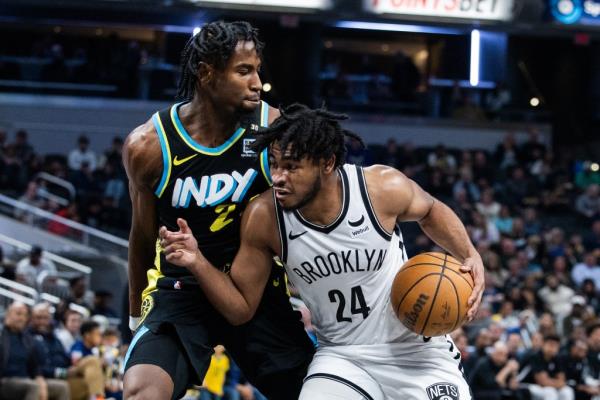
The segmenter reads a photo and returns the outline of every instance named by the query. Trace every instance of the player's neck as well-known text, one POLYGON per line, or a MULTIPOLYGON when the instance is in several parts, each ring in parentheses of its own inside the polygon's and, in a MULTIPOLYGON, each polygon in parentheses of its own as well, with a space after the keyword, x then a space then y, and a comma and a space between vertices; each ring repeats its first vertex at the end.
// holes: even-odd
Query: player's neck
POLYGON ((300 211, 305 219, 315 224, 325 226, 334 222, 341 212, 343 205, 343 189, 341 177, 337 171, 322 179, 321 188, 312 201, 301 209, 300 211))
POLYGON ((204 146, 211 147, 216 147, 224 143, 234 132, 240 125, 239 116, 231 112, 226 111, 221 108, 216 107, 214 103, 206 99, 202 99, 196 95, 189 103, 182 105, 179 109, 179 117, 186 130, 195 141, 204 146))

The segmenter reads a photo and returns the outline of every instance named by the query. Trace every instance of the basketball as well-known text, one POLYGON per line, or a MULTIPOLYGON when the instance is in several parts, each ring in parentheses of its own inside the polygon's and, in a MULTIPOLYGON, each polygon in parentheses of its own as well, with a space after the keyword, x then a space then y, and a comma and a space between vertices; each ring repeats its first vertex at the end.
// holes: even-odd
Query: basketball
POLYGON ((391 293, 391 301, 397 316, 406 327, 417 334, 431 337, 443 335, 453 331, 462 325, 465 320, 468 308, 467 301, 472 292, 474 284, 471 274, 460 271, 461 262, 447 254, 432 252, 415 255, 405 263, 397 274, 394 280, 391 293))

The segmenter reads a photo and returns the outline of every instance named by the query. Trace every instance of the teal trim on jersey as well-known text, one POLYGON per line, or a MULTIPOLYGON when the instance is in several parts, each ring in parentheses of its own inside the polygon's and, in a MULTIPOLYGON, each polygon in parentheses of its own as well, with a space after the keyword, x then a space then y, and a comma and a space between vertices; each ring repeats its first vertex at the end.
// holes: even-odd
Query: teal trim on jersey
POLYGON ((155 195, 160 198, 164 191, 169 180, 171 172, 171 158, 170 147, 161 121, 158 113, 155 113, 152 118, 152 120, 158 135, 162 153, 163 161, 163 170, 162 174, 161 179, 155 191, 155 195))
POLYGON ((262 101, 261 102, 261 118, 260 123, 261 127, 268 127, 269 123, 269 106, 266 102, 262 101))
POLYGON ((240 126, 227 141, 218 147, 212 148, 203 146, 194 141, 183 126, 178 115, 178 109, 184 103, 176 103, 171 108, 170 115, 177 132, 186 144, 192 149, 205 155, 214 156, 220 155, 226 151, 243 136, 245 129, 240 126))
POLYGON ((145 326, 141 326, 137 331, 133 339, 130 344, 123 363, 123 368, 126 368, 127 363, 131 355, 133 349, 136 344, 139 340, 145 333, 149 331, 149 329, 145 326))
MULTIPOLYGON (((268 149, 266 148, 260 153, 260 164, 263 175, 270 186, 273 184, 269 166, 268 149)), ((261 118, 260 123, 261 127, 269 127, 269 106, 267 102, 261 101, 261 118)))
POLYGON ((268 159, 269 159, 268 153, 268 149, 266 148, 261 152, 260 157, 260 164, 262 172, 268 183, 268 184, 272 186, 273 182, 272 181, 268 159))

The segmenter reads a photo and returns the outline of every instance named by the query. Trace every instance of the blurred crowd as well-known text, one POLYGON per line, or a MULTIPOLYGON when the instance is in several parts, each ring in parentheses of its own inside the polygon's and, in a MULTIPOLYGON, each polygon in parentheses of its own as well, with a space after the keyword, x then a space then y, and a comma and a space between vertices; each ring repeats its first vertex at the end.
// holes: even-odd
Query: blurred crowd
MULTIPOLYGON (((453 149, 440 145, 433 148, 416 147, 410 143, 398 143, 391 138, 385 146, 372 145, 364 149, 355 141, 348 144, 348 162, 363 165, 378 163, 394 166, 452 208, 464 223, 486 266, 486 287, 479 313, 473 322, 453 334, 456 345, 461 351, 465 373, 471 384, 476 398, 593 399, 600 395, 600 300, 598 293, 600 286, 600 167, 596 163, 552 150, 532 127, 526 140, 518 144, 513 133, 508 133, 494 151, 453 149)), ((122 139, 115 138, 112 146, 99 156, 90 150, 88 137, 82 136, 67 155, 38 155, 28 142, 26 131, 18 131, 11 142, 5 132, 0 132, 0 191, 60 216, 123 235, 127 232, 129 208, 126 177, 121 164, 122 139), (42 171, 71 183, 76 190, 73 198, 49 181, 38 177, 42 171), (68 204, 59 204, 53 196, 63 196, 68 204)), ((27 260, 3 269, 2 276, 34 286, 42 268, 52 273, 52 267, 38 261, 42 249, 34 249, 27 260)), ((411 255, 436 248, 414 223, 403 226, 407 252, 411 255)), ((76 235, 69 226, 56 221, 49 221, 22 210, 16 210, 15 217, 61 235, 76 235)), ((246 393, 238 371, 237 380, 229 377, 237 394, 246 393)), ((236 376, 236 368, 217 359, 217 366, 236 376)), ((226 396, 227 379, 223 378, 223 391, 210 392, 216 397, 226 396)), ((311 333, 310 316, 301 308, 307 330, 311 333)), ((106 316, 108 299, 96 299, 106 316)), ((207 396, 208 388, 195 395, 207 396)), ((90 304, 90 316, 95 306, 90 304)), ((215 357, 227 357, 225 352, 215 357)))
MULTIPOLYGON (((600 196, 598 164, 569 158, 568 154, 557 154, 541 141, 537 130, 530 129, 528 141, 517 145, 514 135, 508 134, 493 152, 480 150, 458 151, 439 146, 432 149, 416 149, 409 144, 399 145, 391 139, 384 148, 362 150, 357 142, 350 145, 349 161, 361 164, 382 163, 397 167, 435 196, 445 202, 458 214, 484 261, 486 286, 479 312, 474 321, 452 335, 461 353, 465 374, 477 399, 600 399, 600 264, 600 196)), ((406 225, 403 232, 410 255, 437 248, 414 226, 406 225)))
POLYGON ((84 318, 79 312, 68 309, 61 311, 47 303, 39 303, 31 307, 19 302, 13 302, 6 309, 1 333, 0 350, 1 355, 0 374, 0 398, 7 399, 45 400, 50 399, 61 400, 122 399, 122 380, 121 369, 125 355, 118 331, 109 325, 107 320, 98 317, 84 318))
MULTIPOLYGON (((90 139, 82 134, 68 154, 48 154, 43 156, 37 153, 29 142, 27 132, 21 129, 15 133, 14 141, 9 141, 7 133, 0 129, 0 192, 16 198, 22 202, 68 219, 124 236, 128 230, 130 205, 126 184, 126 176, 121 159, 123 141, 119 136, 113 139, 112 146, 99 155, 90 149, 90 139)), ((23 209, 15 209, 14 216, 25 222, 33 223, 59 235, 76 237, 79 232, 62 223, 35 215, 23 209)))

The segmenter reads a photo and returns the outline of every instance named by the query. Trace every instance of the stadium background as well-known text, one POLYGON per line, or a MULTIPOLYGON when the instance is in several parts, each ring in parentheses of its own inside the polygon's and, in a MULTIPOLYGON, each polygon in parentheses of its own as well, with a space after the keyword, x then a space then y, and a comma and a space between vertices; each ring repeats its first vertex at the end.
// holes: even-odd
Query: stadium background
MULTIPOLYGON (((209 21, 246 19, 258 27, 266 44, 263 69, 264 99, 274 106, 300 102, 351 114, 347 126, 362 135, 369 145, 366 151, 349 142, 348 162, 366 165, 381 163, 395 166, 453 208, 465 224, 487 267, 484 301, 476 321, 454 335, 468 374, 473 374, 493 343, 499 340, 508 343, 510 356, 523 362, 540 348, 540 336, 556 332, 561 338, 561 355, 568 364, 572 341, 586 342, 585 376, 570 376, 571 381, 586 378, 597 389, 600 376, 600 330, 595 324, 600 312, 600 186, 599 146, 600 118, 600 0, 462 0, 432 1, 410 0, 295 0, 209 1, 179 0, 81 1, 5 0, 0 5, 0 309, 15 299, 33 305, 41 301, 52 303, 58 330, 63 326, 60 317, 68 307, 100 323, 117 328, 125 311, 127 236, 131 214, 126 179, 120 159, 122 141, 129 131, 175 99, 180 50, 193 32, 209 21), (43 247, 42 259, 51 261, 57 269, 28 275, 17 274, 18 264, 28 264, 32 245, 43 247)), ((434 247, 415 224, 403 226, 410 256, 434 247)), ((128 331, 122 328, 123 342, 128 342, 128 331)))

